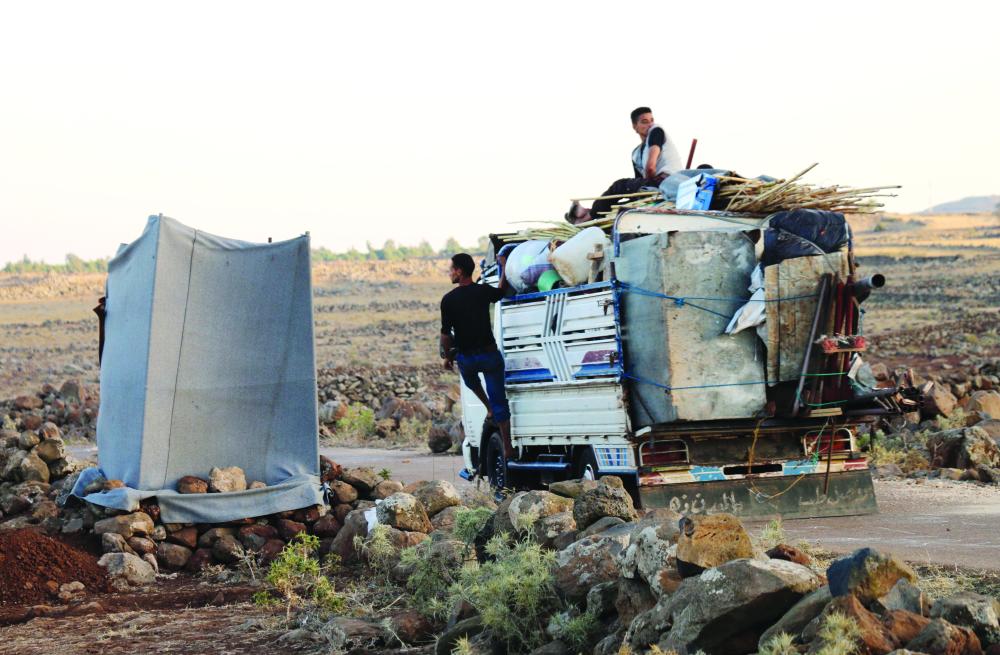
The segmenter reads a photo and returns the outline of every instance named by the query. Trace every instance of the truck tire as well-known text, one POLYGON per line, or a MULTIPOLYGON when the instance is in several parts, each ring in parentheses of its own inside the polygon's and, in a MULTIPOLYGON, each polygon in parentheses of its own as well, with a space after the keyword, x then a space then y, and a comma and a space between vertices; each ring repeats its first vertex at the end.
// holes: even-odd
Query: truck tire
POLYGON ((487 477, 491 487, 496 492, 500 492, 504 490, 508 484, 507 475, 507 468, 502 439, 499 433, 495 432, 489 438, 486 450, 486 458, 485 462, 487 477))
POLYGON ((574 461, 573 472, 575 479, 584 479, 597 480, 598 476, 598 465, 592 447, 583 447, 578 450, 574 457, 574 461))

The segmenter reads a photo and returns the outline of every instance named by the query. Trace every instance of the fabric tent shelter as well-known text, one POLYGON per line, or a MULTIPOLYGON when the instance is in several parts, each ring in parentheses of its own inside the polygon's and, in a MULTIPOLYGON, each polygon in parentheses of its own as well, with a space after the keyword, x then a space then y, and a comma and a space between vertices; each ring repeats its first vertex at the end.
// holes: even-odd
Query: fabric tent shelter
POLYGON ((219 522, 301 508, 323 502, 318 475, 318 436, 309 241, 308 235, 277 243, 257 244, 209 235, 166 217, 152 215, 139 239, 122 247, 108 265, 105 338, 101 372, 101 402, 97 426, 99 468, 85 471, 73 491, 82 496, 83 488, 99 474, 124 481, 126 488, 88 494, 85 500, 104 506, 132 511, 142 498, 156 496, 165 522, 219 522), (206 478, 214 467, 240 466, 249 480, 264 481, 267 488, 230 493, 177 494, 176 482, 186 474, 206 478))

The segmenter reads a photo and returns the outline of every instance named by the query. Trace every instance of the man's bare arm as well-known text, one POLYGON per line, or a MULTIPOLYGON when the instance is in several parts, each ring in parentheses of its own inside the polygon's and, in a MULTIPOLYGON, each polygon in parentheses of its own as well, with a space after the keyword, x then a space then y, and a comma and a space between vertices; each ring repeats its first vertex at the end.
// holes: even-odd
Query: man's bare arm
POLYGON ((453 348, 453 338, 451 334, 440 333, 439 353, 443 360, 443 367, 447 370, 453 370, 454 358, 452 354, 453 348))
POLYGON ((655 178, 657 174, 657 164, 661 150, 661 146, 653 145, 649 147, 648 153, 648 157, 644 172, 646 178, 655 178))

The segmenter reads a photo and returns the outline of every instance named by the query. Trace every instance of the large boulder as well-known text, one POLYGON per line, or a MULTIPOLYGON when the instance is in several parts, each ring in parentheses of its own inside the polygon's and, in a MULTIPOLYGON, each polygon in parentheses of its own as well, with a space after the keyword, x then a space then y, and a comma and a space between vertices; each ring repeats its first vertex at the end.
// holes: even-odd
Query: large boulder
POLYGON ((355 558, 357 554, 354 545, 354 537, 366 538, 368 534, 368 524, 365 514, 365 510, 356 509, 349 512, 344 518, 343 525, 334 538, 331 547, 331 552, 338 554, 345 563, 355 558))
POLYGON ((823 638, 822 625, 827 621, 829 616, 834 613, 845 616, 852 620, 858 630, 857 639, 860 645, 860 652, 870 655, 886 655, 896 649, 900 644, 888 627, 881 622, 873 613, 867 610, 855 596, 850 595, 836 597, 827 605, 818 621, 820 629, 820 635, 818 639, 814 640, 810 648, 810 653, 816 653, 838 645, 823 638))
POLYGON ((461 505, 461 499, 459 493, 452 483, 442 480, 416 482, 403 488, 404 491, 416 497, 424 507, 427 513, 431 517, 447 507, 461 505))
POLYGON ((931 457, 931 464, 938 468, 956 468, 963 469, 974 468, 980 464, 992 467, 1000 466, 1000 447, 990 435, 978 425, 970 427, 947 430, 930 435, 927 440, 926 447, 931 457))
POLYGON ((912 640, 905 645, 908 650, 931 655, 982 655, 982 646, 976 634, 968 628, 955 626, 941 618, 931 620, 923 630, 912 640))
POLYGON ((930 617, 944 619, 952 624, 969 628, 975 632, 981 643, 985 647, 1000 643, 1000 600, 987 596, 967 591, 945 598, 939 599, 933 603, 930 612, 930 617))
POLYGON ((752 557, 754 553, 752 541, 738 518, 731 514, 720 513, 709 515, 696 515, 683 518, 680 522, 680 530, 677 540, 676 556, 678 569, 685 578, 697 574, 706 569, 712 568, 733 560, 752 557))
POLYGON ((98 561, 98 565, 106 569, 110 583, 116 589, 122 591, 127 589, 131 586, 139 586, 149 584, 155 581, 156 573, 152 566, 141 558, 133 554, 121 552, 105 553, 98 561))
POLYGON ((761 634, 806 595, 820 587, 822 583, 820 576, 804 566, 781 560, 738 559, 707 570, 699 576, 686 579, 674 594, 662 597, 653 609, 639 616, 633 621, 626 634, 626 641, 634 649, 643 649, 658 640, 660 649, 681 652, 693 652, 700 649, 715 654, 751 652, 761 634))
POLYGON ((393 480, 384 480, 378 484, 372 493, 373 497, 378 500, 384 499, 397 492, 404 491, 404 486, 401 482, 393 480))
POLYGON ((762 634, 759 640, 759 649, 763 650, 765 645, 773 638, 782 633, 793 635, 799 634, 808 624, 819 616, 832 599, 829 587, 824 585, 806 595, 794 605, 775 623, 762 634))
POLYGON ((353 486, 342 480, 338 480, 330 483, 330 492, 333 497, 330 501, 336 504, 350 504, 357 500, 359 495, 357 489, 353 486))
POLYGON ((827 576, 831 592, 834 597, 852 594, 866 605, 888 594, 901 578, 913 582, 917 580, 916 575, 908 565, 892 556, 883 554, 871 548, 864 548, 856 551, 850 555, 837 559, 828 567, 827 576))
POLYGON ((927 382, 922 389, 924 401, 921 410, 921 417, 925 420, 933 419, 939 416, 948 417, 953 413, 958 401, 946 385, 938 384, 931 382, 927 382))
POLYGON ((535 540, 543 547, 553 549, 555 549, 557 540, 562 536, 568 533, 576 534, 576 524, 571 512, 562 512, 547 516, 535 522, 532 528, 535 540))
POLYGON ((573 510, 578 529, 583 530, 602 517, 611 516, 617 517, 627 521, 635 521, 638 517, 632 498, 625 489, 621 479, 616 476, 606 476, 600 480, 596 487, 582 491, 575 499, 573 510))
POLYGON ((424 533, 432 532, 433 527, 423 506, 415 496, 404 492, 400 492, 390 496, 381 502, 376 508, 376 515, 378 522, 400 530, 424 533))
POLYGON ((154 530, 154 524, 150 516, 143 512, 134 512, 129 514, 115 516, 97 521, 94 525, 94 532, 99 535, 108 532, 116 533, 127 539, 133 536, 150 536, 154 530))
POLYGON ((247 482, 245 474, 242 468, 235 466, 228 467, 214 467, 210 470, 209 479, 209 491, 217 493, 227 493, 247 490, 247 482))
POLYGON ((582 479, 578 480, 573 480, 553 482, 548 485, 548 491, 555 494, 566 497, 576 499, 583 491, 595 489, 599 484, 596 480, 582 479))
POLYGON ((632 535, 628 546, 619 558, 618 565, 624 578, 643 580, 657 596, 662 595, 665 590, 661 582, 665 574, 674 567, 674 557, 679 531, 680 515, 671 511, 669 516, 661 517, 660 520, 643 525, 644 520, 632 535))
POLYGON ((917 637, 930 621, 927 617, 909 611, 896 609, 883 612, 882 623, 897 643, 904 644, 908 643, 917 637))
POLYGON ((621 575, 616 560, 629 544, 634 526, 629 524, 625 524, 574 542, 556 555, 556 565, 554 569, 554 580, 557 591, 570 602, 579 603, 584 601, 590 588, 601 583, 616 580, 621 575))
POLYGON ((22 461, 27 457, 28 453, 16 447, 5 449, 2 457, 3 465, 0 471, 0 480, 19 481, 21 480, 20 474, 22 461))
POLYGON ((538 521, 550 516, 574 511, 574 501, 545 491, 538 490, 526 492, 518 492, 511 497, 509 503, 502 503, 495 521, 496 532, 508 532, 514 534, 533 532, 538 521), (506 504, 506 511, 502 513, 506 504))
POLYGON ((967 412, 979 411, 989 415, 991 419, 1000 419, 1000 394, 996 391, 989 391, 981 390, 972 393, 965 408, 967 412))
POLYGON ((50 474, 48 466, 44 460, 38 456, 37 449, 28 453, 21 459, 19 467, 19 479, 23 481, 35 481, 47 483, 50 479, 50 474))
POLYGON ((879 613, 897 610, 902 610, 925 616, 929 614, 931 604, 929 598, 914 584, 904 577, 898 580, 893 586, 888 593, 870 604, 870 608, 879 613))

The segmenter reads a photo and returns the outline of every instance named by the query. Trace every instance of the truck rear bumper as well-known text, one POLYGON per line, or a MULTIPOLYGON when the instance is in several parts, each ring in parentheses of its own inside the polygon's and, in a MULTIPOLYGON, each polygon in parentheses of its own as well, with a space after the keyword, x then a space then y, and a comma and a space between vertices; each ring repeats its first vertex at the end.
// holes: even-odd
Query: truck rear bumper
POLYGON ((678 483, 639 486, 640 504, 645 508, 669 508, 682 513, 707 514, 726 512, 743 517, 757 517, 780 516, 786 518, 826 517, 870 514, 878 512, 870 471, 863 469, 811 474, 678 483))

